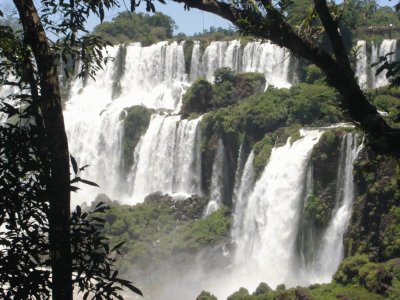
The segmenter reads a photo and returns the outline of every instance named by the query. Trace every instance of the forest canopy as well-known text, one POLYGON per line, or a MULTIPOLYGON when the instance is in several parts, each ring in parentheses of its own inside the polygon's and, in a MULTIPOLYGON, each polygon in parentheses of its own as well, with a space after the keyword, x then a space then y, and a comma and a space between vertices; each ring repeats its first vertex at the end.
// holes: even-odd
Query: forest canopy
POLYGON ((104 22, 94 28, 93 33, 109 41, 114 44, 115 44, 133 41, 137 42, 141 42, 146 44, 150 44, 158 41, 172 38, 174 30, 176 30, 177 26, 172 18, 159 12, 151 15, 150 14, 138 13, 122 12, 110 22, 104 22))

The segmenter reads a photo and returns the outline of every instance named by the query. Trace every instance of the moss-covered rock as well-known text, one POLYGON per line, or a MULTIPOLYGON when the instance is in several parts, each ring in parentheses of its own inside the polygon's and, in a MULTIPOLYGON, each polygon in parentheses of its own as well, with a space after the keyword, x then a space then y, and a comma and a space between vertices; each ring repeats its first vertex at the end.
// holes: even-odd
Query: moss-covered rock
POLYGON ((360 158, 355 162, 354 171, 355 191, 357 196, 354 203, 352 218, 345 239, 345 243, 347 246, 347 255, 354 255, 358 253, 364 253, 368 255, 371 260, 376 262, 388 260, 400 256, 399 247, 400 231, 399 227, 400 217, 398 208, 400 205, 400 180, 399 161, 391 157, 377 155, 371 149, 367 148, 361 154, 360 158))
POLYGON ((213 95, 213 91, 212 86, 206 79, 202 78, 198 78, 189 88, 186 92, 182 97, 182 102, 181 113, 184 118, 188 116, 193 112, 198 113, 204 113, 210 110, 211 106, 210 103, 213 95))
POLYGON ((221 249, 224 244, 229 242, 231 221, 231 215, 229 209, 223 208, 205 218, 201 218, 208 200, 193 196, 187 199, 177 200, 168 195, 152 194, 144 203, 133 206, 123 205, 112 205, 110 210, 104 214, 105 223, 104 228, 105 234, 110 240, 110 244, 113 245, 123 241, 127 243, 120 249, 125 261, 118 261, 121 272, 125 272, 130 267, 138 270, 138 272, 148 272, 152 270, 157 274, 157 268, 167 265, 174 266, 175 270, 189 268, 193 260, 204 248, 209 248, 210 256, 205 262, 215 266, 219 264, 225 264, 221 249))
POLYGON ((255 178, 259 178, 265 167, 270 157, 273 146, 273 141, 269 135, 266 135, 262 140, 256 143, 255 144, 253 150, 254 148, 254 156, 253 166, 255 177, 255 178))
POLYGON ((307 201, 304 210, 305 214, 305 218, 314 220, 316 226, 326 226, 329 221, 331 216, 331 212, 332 208, 324 201, 320 198, 314 195, 310 195, 307 199, 307 201))
POLYGON ((191 68, 191 63, 193 51, 194 43, 192 40, 186 40, 183 45, 184 56, 185 66, 185 70, 186 74, 190 74, 191 68))
POLYGON ((234 82, 235 92, 237 97, 240 102, 247 98, 253 95, 262 93, 265 88, 266 82, 264 74, 258 73, 241 73, 236 75, 234 82))
POLYGON ((123 121, 122 151, 121 152, 121 169, 123 174, 126 175, 131 168, 134 162, 134 155, 133 157, 134 150, 141 137, 146 131, 149 125, 151 115, 155 111, 142 106, 133 106, 128 108, 127 108, 122 112, 120 117, 123 121))

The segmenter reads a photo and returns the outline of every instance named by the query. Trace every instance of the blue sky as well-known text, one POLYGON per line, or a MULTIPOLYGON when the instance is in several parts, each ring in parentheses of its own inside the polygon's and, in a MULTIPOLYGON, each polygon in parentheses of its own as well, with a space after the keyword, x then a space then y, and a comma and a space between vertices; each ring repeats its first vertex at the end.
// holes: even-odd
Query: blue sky
MULTIPOLYGON (((164 5, 158 2, 155 2, 156 10, 172 17, 175 21, 179 28, 176 32, 183 32, 188 35, 192 35, 193 33, 202 32, 203 28, 207 30, 210 26, 227 28, 231 27, 230 23, 221 18, 214 15, 193 9, 188 12, 183 10, 183 5, 175 3, 169 0, 167 0, 167 5, 164 5)), ((11 0, 0 0, 0 9, 7 13, 11 13, 14 7, 11 0)), ((118 9, 114 9, 106 14, 106 18, 107 22, 117 15, 117 13, 126 9, 121 0, 122 6, 118 9)), ((383 6, 386 5, 392 6, 397 3, 397 0, 387 1, 389 0, 378 0, 379 5, 383 6)), ((88 22, 88 28, 91 29, 99 22, 97 18, 91 18, 88 22)), ((144 11, 144 4, 139 11, 144 11)), ((126 0, 125 2, 128 6, 130 1, 126 0)), ((35 0, 36 4, 40 1, 35 0)))

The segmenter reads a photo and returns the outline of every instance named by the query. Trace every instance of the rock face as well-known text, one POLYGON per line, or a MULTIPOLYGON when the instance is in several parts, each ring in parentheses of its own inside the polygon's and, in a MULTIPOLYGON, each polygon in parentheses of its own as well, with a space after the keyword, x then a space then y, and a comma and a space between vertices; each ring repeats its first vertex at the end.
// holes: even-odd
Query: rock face
POLYGON ((123 119, 123 134, 122 138, 121 161, 121 169, 123 174, 125 175, 128 173, 134 162, 133 159, 133 152, 142 135, 146 132, 150 122, 151 114, 155 111, 146 107, 137 105, 125 109, 121 114, 121 119, 123 119))
POLYGON ((173 214, 177 221, 182 221, 195 220, 200 219, 203 215, 204 210, 208 202, 208 198, 197 196, 199 195, 193 195, 187 198, 183 197, 174 197, 168 194, 163 194, 162 192, 158 191, 147 196, 144 201, 146 203, 159 203, 168 204, 173 210, 173 214))
POLYGON ((345 240, 348 256, 358 253, 365 253, 373 261, 384 261, 400 256, 400 242, 399 238, 400 232, 400 175, 399 162, 393 158, 380 156, 370 150, 366 150, 356 162, 354 170, 354 176, 356 192, 356 197, 353 209, 353 214, 345 240))

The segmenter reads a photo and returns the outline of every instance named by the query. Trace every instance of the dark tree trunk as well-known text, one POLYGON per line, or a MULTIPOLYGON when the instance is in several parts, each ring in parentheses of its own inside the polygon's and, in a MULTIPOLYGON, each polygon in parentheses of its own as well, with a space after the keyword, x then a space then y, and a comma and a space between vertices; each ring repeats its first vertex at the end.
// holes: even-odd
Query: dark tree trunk
POLYGON ((31 47, 37 66, 39 76, 40 96, 39 106, 43 116, 48 149, 50 157, 50 178, 47 186, 46 197, 50 204, 49 221, 49 234, 52 275, 52 295, 54 300, 67 300, 72 299, 72 268, 69 221, 70 217, 70 184, 68 144, 65 129, 61 104, 60 90, 57 71, 57 63, 36 9, 32 0, 14 0, 22 23, 26 43, 31 47))

